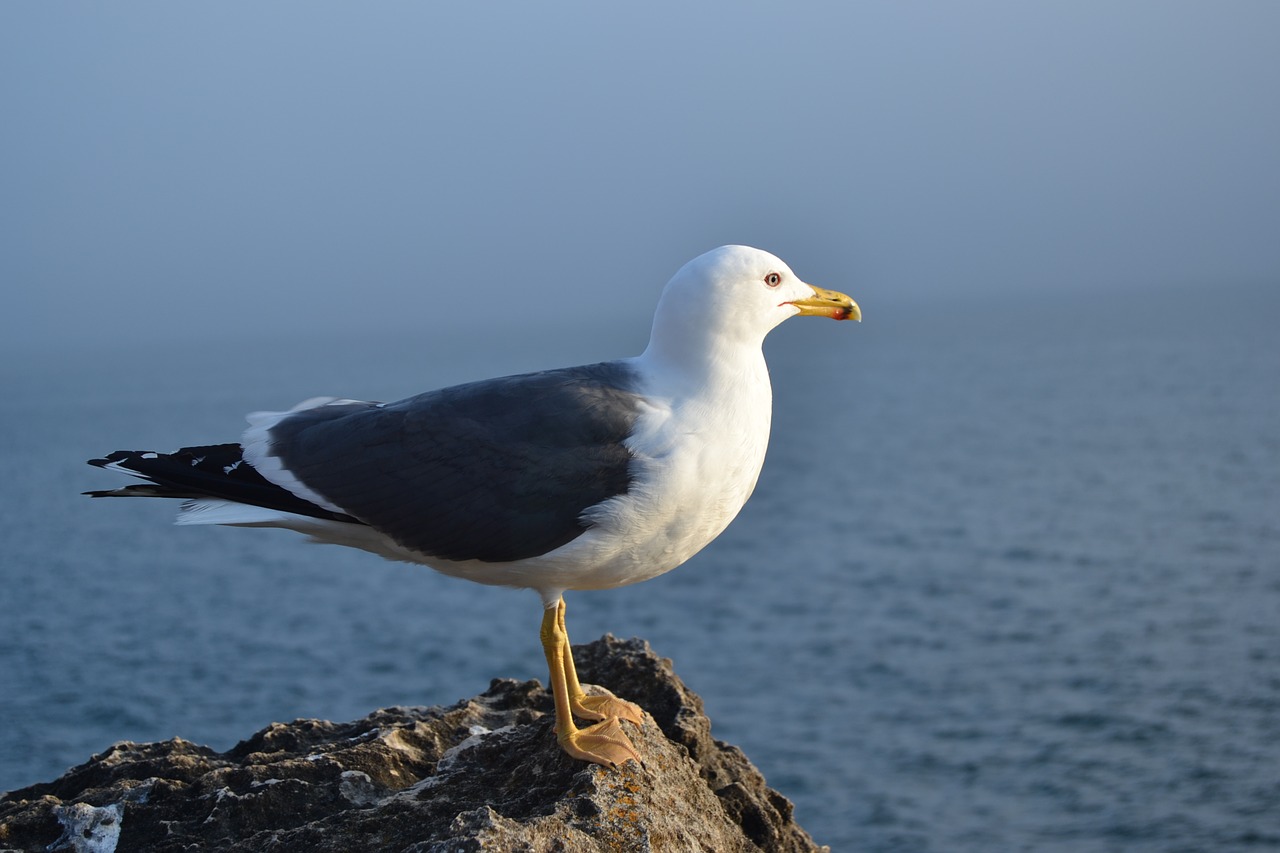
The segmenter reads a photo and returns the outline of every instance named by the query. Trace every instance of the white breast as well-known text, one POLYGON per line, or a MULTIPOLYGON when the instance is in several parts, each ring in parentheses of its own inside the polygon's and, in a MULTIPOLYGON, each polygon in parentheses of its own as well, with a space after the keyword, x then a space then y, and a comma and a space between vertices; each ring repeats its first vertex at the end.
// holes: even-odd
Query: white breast
POLYGON ((754 489, 766 454, 771 421, 771 390, 762 356, 747 374, 737 373, 718 382, 700 378, 690 394, 680 384, 646 389, 647 402, 628 445, 633 454, 633 483, 627 494, 610 499, 587 513, 595 526, 583 536, 548 557, 559 557, 568 572, 566 589, 595 589, 619 586, 646 580, 679 566, 719 535, 739 512, 754 489))

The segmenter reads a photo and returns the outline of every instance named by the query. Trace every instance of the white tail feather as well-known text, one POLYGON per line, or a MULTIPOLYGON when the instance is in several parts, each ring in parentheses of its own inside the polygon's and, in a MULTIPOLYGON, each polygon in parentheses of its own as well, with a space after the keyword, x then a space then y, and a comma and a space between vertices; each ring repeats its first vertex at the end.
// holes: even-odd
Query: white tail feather
POLYGON ((179 525, 218 525, 283 528, 307 535, 312 541, 325 544, 337 544, 362 549, 396 561, 422 562, 423 556, 402 547, 383 534, 363 524, 323 519, 214 498, 203 498, 185 501, 175 522, 179 525))
POLYGON ((185 500, 175 521, 179 525, 204 525, 208 524, 272 526, 293 527, 306 520, 304 516, 277 510, 243 504, 231 501, 213 498, 185 500))

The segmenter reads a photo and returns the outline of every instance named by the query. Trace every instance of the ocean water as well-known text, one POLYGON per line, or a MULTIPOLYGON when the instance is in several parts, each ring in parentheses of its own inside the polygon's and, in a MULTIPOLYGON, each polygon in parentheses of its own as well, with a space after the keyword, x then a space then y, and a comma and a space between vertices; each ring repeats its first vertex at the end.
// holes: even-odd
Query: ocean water
MULTIPOLYGON (((1215 289, 884 305, 863 298, 863 325, 798 321, 782 326, 767 343, 775 389, 774 441, 755 497, 727 533, 681 569, 634 588, 569 596, 569 629, 577 642, 608 632, 645 637, 705 699, 717 736, 742 746, 817 839, 839 851, 1237 851, 1280 849, 1280 333, 1280 297, 1266 290, 1215 289)), ((324 341, 221 341, 176 348, 134 340, 105 351, 13 354, 4 360, 0 442, 6 484, 0 492, 0 790, 49 779, 114 741, 183 737, 222 749, 276 719, 352 719, 385 704, 446 704, 483 690, 492 676, 546 679, 537 638, 540 610, 532 593, 481 587, 274 531, 171 527, 169 503, 80 498, 78 492, 119 482, 82 461, 117 448, 158 449, 235 437, 244 411, 282 407, 318 393, 389 399, 459 380, 638 352, 644 327, 573 332, 494 327, 324 341)))

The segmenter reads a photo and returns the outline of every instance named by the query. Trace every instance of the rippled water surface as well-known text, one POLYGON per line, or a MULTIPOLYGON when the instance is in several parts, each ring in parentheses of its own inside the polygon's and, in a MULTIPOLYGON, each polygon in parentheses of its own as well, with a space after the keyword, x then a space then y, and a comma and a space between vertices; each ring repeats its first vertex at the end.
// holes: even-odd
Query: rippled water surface
MULTIPOLYGON (((775 388, 774 442, 756 496, 726 535, 680 570, 635 588, 570 596, 569 626, 578 641, 608 632, 646 637, 705 698, 718 736, 744 747, 818 840, 842 851, 1257 850, 1280 847, 1280 343, 1280 304, 1266 293, 1228 291, 1075 304, 1016 300, 945 307, 864 305, 864 325, 789 322, 768 343, 775 388)), ((308 545, 288 532, 170 527, 168 504, 80 499, 77 492, 115 482, 82 460, 118 448, 157 448, 235 437, 243 411, 281 407, 319 393, 390 399, 456 380, 619 355, 619 334, 565 344, 522 330, 476 330, 451 338, 199 346, 182 353, 131 346, 115 352, 6 360, 0 434, 5 471, 0 658, 0 789, 46 780, 114 741, 184 737, 223 749, 275 719, 357 717, 380 705, 448 703, 482 690, 493 676, 544 678, 533 594, 479 587, 355 552, 308 545)), ((621 351, 639 351, 642 330, 621 351)))

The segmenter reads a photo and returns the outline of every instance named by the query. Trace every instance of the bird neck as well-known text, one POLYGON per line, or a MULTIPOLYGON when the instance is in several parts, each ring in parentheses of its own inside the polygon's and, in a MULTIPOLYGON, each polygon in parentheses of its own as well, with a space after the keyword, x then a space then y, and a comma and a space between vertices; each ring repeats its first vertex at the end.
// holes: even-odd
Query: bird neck
POLYGON ((733 339, 728 337, 673 333, 668 329, 655 329, 648 346, 640 358, 647 366, 673 379, 682 378, 689 388, 716 395, 720 393, 739 394, 744 386, 769 389, 769 377, 760 342, 733 339))

